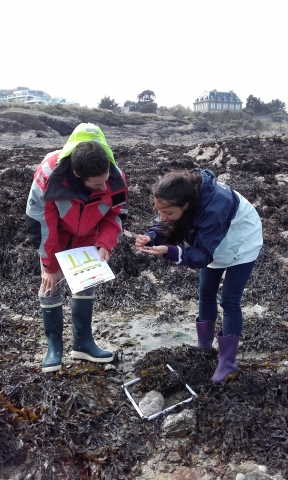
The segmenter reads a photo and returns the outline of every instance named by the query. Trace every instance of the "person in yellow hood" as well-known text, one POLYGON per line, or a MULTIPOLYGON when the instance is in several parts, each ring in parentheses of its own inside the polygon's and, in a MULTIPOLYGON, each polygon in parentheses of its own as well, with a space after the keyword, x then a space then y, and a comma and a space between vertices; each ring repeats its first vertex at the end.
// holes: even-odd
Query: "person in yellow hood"
MULTIPOLYGON (((127 213, 127 188, 125 176, 116 163, 112 152, 101 129, 94 124, 82 123, 75 128, 62 150, 49 153, 40 164, 35 173, 27 204, 26 215, 26 228, 29 239, 39 253, 42 273, 42 281, 39 294, 43 317, 44 330, 48 341, 48 352, 42 364, 42 371, 47 372, 57 371, 61 368, 63 348, 62 334, 63 324, 61 281, 63 275, 55 255, 61 251, 82 246, 96 245, 102 260, 109 261, 111 253, 115 247, 122 230, 122 221, 127 213)), ((110 362, 114 359, 112 353, 100 349, 94 342, 91 328, 94 292, 93 287, 72 295, 72 319, 73 337, 72 358, 88 360, 94 362, 110 362)))

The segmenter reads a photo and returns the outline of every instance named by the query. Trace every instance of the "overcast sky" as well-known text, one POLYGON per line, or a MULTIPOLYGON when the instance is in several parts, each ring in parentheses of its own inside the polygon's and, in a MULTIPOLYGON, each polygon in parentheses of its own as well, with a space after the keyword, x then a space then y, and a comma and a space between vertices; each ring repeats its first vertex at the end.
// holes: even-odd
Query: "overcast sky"
POLYGON ((63 96, 69 100, 95 108, 104 96, 109 96, 121 105, 127 100, 136 101, 138 94, 147 89, 155 91, 157 105, 170 107, 179 104, 192 108, 196 97, 206 90, 233 91, 238 95, 245 106, 247 97, 252 94, 266 103, 277 98, 288 104, 288 0, 179 0, 175 1, 159 0, 82 0, 51 0, 44 2, 32 0, 1 3, 0 54, 0 89, 9 89, 21 86, 42 90, 54 96, 63 96))

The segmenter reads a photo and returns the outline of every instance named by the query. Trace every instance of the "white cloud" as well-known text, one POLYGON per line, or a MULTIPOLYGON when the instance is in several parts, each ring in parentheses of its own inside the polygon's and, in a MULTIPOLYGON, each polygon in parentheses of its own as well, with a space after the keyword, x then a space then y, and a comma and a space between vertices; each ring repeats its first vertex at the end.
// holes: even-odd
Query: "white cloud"
POLYGON ((277 97, 288 105, 287 29, 288 5, 286 0, 265 1, 205 0, 179 0, 173 3, 162 0, 152 1, 108 0, 104 3, 96 0, 74 3, 67 0, 50 0, 45 7, 34 0, 28 0, 24 3, 17 0, 12 5, 1 6, 1 17, 6 19, 1 26, 0 38, 1 46, 1 67, 0 88, 13 88, 19 85, 35 89, 42 89, 55 96, 62 96, 85 105, 96 106, 104 95, 112 97, 121 105, 127 100, 136 100, 138 94, 147 89, 155 91, 157 104, 171 106, 177 104, 193 107, 193 101, 203 91, 216 88, 220 91, 234 90, 244 103, 250 93, 267 102, 277 97))

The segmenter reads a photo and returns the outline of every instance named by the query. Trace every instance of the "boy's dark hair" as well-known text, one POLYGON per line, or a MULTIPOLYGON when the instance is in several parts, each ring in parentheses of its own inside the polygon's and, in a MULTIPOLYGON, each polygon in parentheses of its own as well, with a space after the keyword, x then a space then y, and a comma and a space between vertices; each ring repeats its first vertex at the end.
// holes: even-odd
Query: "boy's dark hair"
POLYGON ((89 177, 93 177, 100 176, 108 172, 110 167, 110 161, 105 151, 97 142, 93 141, 86 142, 82 142, 78 144, 71 154, 71 164, 73 171, 76 171, 82 181, 86 181, 89 177))
POLYGON ((191 225, 199 204, 200 195, 200 191, 202 183, 202 176, 200 172, 196 171, 181 170, 167 173, 154 187, 153 192, 154 197, 159 201, 164 200, 171 205, 183 208, 187 203, 188 205, 180 219, 171 225, 167 225, 164 234, 165 234, 167 243, 174 244, 178 244, 184 241, 186 232, 191 225))

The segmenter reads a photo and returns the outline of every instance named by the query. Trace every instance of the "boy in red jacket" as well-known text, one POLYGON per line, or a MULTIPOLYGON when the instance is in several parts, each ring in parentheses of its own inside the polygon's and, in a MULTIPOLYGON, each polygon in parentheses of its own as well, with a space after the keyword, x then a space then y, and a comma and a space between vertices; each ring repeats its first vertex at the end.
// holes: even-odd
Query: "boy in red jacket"
MULTIPOLYGON (((127 189, 125 176, 117 166, 112 152, 107 143, 104 134, 98 126, 89 123, 78 125, 62 150, 49 153, 44 159, 35 173, 27 204, 26 215, 26 226, 29 239, 40 255, 42 275, 42 282, 39 294, 43 317, 44 329, 48 343, 48 352, 42 364, 42 370, 46 372, 58 371, 61 367, 63 348, 62 334, 63 324, 61 282, 63 275, 55 256, 58 252, 72 248, 94 245, 98 248, 101 260, 109 261, 111 253, 117 242, 122 230, 122 218, 126 216, 127 189)), ((91 328, 94 292, 93 287, 74 294, 72 298, 72 320, 74 341, 71 354, 73 358, 89 360, 93 362, 110 362, 114 359, 112 353, 100 349, 94 342, 91 328)))

